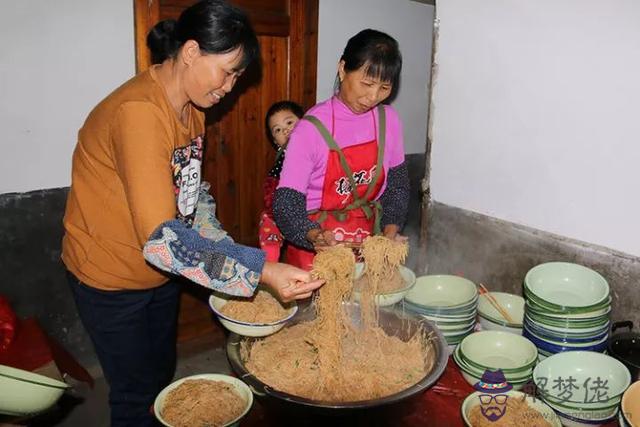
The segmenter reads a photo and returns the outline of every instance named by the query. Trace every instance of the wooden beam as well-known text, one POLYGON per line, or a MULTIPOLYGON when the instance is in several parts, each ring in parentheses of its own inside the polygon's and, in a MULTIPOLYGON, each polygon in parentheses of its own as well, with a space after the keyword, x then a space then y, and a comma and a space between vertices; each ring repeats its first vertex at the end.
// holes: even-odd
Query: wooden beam
POLYGON ((151 56, 146 44, 146 38, 149 31, 159 20, 160 11, 159 2, 156 0, 134 0, 134 16, 135 38, 136 64, 136 70, 138 73, 148 68, 151 64, 151 56))
POLYGON ((289 98, 301 104, 306 109, 316 104, 317 47, 318 27, 318 0, 290 0, 290 13, 289 64, 290 69, 289 98))

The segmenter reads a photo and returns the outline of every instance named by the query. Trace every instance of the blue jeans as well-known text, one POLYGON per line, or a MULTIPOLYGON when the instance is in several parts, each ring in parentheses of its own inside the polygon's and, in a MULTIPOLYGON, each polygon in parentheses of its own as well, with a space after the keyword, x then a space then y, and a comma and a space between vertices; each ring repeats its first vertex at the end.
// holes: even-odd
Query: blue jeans
POLYGON ((109 399, 112 426, 153 426, 158 425, 150 410, 156 396, 171 380, 174 374, 176 358, 176 336, 179 293, 179 283, 171 281, 159 287, 146 290, 104 291, 85 285, 69 272, 68 277, 81 320, 92 340, 105 377, 110 387, 109 399))

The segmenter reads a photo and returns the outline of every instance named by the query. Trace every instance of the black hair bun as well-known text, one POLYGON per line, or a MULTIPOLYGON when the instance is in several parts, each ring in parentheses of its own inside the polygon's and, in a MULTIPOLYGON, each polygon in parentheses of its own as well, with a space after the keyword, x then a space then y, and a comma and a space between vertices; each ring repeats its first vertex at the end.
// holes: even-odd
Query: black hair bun
POLYGON ((158 22, 149 32, 146 40, 147 45, 151 52, 152 62, 154 64, 162 63, 166 59, 172 56, 180 48, 180 43, 176 38, 176 34, 177 20, 169 19, 158 22))

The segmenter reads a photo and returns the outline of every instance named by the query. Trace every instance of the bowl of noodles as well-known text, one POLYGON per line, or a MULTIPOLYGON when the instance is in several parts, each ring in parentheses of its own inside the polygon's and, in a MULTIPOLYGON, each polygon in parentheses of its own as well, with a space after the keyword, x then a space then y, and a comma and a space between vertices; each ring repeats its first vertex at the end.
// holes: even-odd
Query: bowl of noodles
POLYGON ((233 427, 238 426, 241 420, 251 409, 253 402, 253 395, 249 387, 239 379, 227 375, 217 374, 200 374, 183 378, 172 383, 160 392, 154 401, 154 412, 156 417, 164 426, 175 427, 208 426, 233 427))
POLYGON ((510 425, 524 427, 561 427, 560 420, 554 411, 541 400, 519 391, 510 390, 504 393, 492 395, 483 394, 479 392, 471 393, 462 403, 461 412, 466 426, 474 427, 492 427, 499 421, 501 425, 510 425), (504 410, 500 416, 499 410, 504 410))
POLYGON ((257 292, 250 298, 233 297, 213 292, 209 299, 209 305, 224 327, 230 331, 243 336, 256 337, 261 337, 273 334, 283 328, 287 322, 291 320, 298 310, 297 304, 294 302, 283 304, 266 290, 258 288, 257 292))
MULTIPOLYGON (((407 293, 412 289, 416 282, 416 277, 414 272, 405 266, 401 265, 394 271, 390 277, 386 278, 380 282, 380 286, 375 291, 375 304, 382 307, 395 304, 402 300, 407 293)), ((362 292, 367 292, 370 285, 369 276, 365 263, 356 263, 356 265, 353 294, 354 301, 360 301, 362 292)))

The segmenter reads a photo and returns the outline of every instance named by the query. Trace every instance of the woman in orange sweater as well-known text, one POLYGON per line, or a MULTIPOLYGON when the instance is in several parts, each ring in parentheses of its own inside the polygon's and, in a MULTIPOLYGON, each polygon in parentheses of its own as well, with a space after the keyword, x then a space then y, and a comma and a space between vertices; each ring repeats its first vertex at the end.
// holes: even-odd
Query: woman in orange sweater
POLYGON ((106 379, 110 386, 111 426, 145 426, 154 424, 149 408, 157 394, 172 378, 175 360, 176 329, 179 285, 174 276, 180 275, 204 286, 233 295, 250 296, 260 281, 271 288, 282 301, 307 297, 323 283, 312 280, 307 272, 285 264, 266 262, 263 250, 236 244, 226 235, 215 218, 215 202, 200 182, 204 133, 204 113, 198 108, 208 108, 218 103, 230 91, 249 63, 259 56, 258 40, 244 13, 221 0, 203 0, 186 9, 178 19, 160 22, 150 32, 147 41, 156 65, 120 86, 93 109, 80 130, 73 157, 72 182, 64 219, 63 259, 81 319, 93 342, 106 379))

